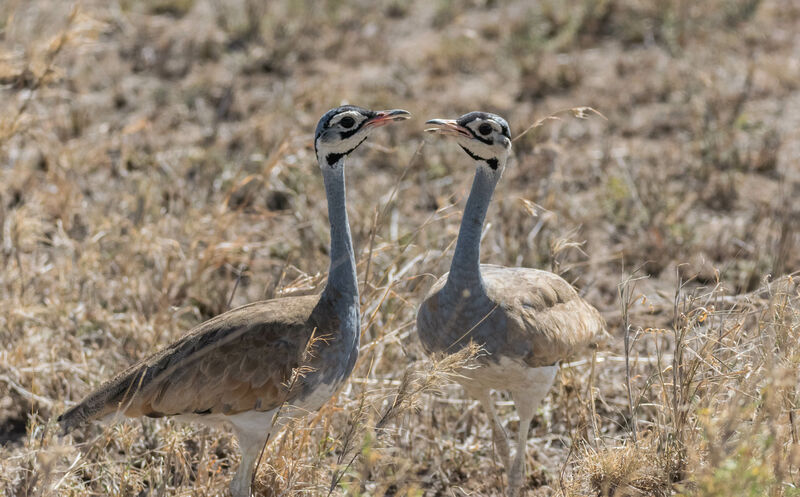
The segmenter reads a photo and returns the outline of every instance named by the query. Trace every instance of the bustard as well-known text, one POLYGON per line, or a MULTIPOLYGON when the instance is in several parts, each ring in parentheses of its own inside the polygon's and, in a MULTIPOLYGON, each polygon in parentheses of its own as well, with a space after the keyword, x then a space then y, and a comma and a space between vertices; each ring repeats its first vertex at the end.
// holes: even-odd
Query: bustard
POLYGON ((353 106, 344 106, 328 111, 320 120, 315 131, 315 151, 322 173, 327 198, 331 235, 329 276, 321 295, 282 298, 253 303, 224 313, 198 326, 164 349, 131 366, 104 384, 58 418, 64 433, 89 420, 115 415, 159 417, 168 416, 214 424, 227 422, 235 429, 242 456, 240 466, 230 485, 233 497, 249 497, 256 461, 264 444, 288 419, 319 409, 349 376, 357 359, 360 334, 360 313, 355 262, 345 202, 345 158, 367 139, 375 128, 411 116, 404 110, 373 111, 353 106), (280 419, 273 419, 280 408, 280 419))
POLYGON ((507 468, 510 462, 508 439, 498 418, 489 392, 494 389, 510 391, 520 418, 517 450, 508 475, 510 495, 517 495, 521 489, 525 472, 525 453, 528 430, 536 408, 546 395, 554 380, 559 362, 589 347, 606 332, 604 321, 597 310, 581 299, 571 285, 553 273, 535 269, 480 264, 480 242, 483 223, 494 189, 504 169, 512 145, 508 123, 498 115, 473 111, 456 120, 433 119, 426 123, 432 125, 427 131, 454 137, 476 167, 474 181, 463 215, 450 271, 435 283, 420 306, 417 317, 418 334, 427 353, 452 353, 472 342, 482 346, 488 354, 481 357, 478 369, 464 371, 460 382, 468 393, 480 401, 492 422, 494 442, 507 468))

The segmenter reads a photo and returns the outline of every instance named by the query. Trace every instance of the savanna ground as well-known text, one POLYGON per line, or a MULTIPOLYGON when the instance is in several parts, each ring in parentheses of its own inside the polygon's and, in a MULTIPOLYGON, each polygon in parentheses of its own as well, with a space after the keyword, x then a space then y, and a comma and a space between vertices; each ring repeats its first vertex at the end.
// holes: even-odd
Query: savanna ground
MULTIPOLYGON (((529 434, 527 495, 800 496, 800 445, 797 438, 800 299, 792 273, 800 267, 800 5, 793 0, 449 1, 288 1, 132 0, 71 2, 6 0, 0 6, 0 493, 7 495, 223 495, 238 457, 230 433, 163 420, 134 420, 108 427, 94 425, 61 440, 46 423, 106 378, 228 307, 274 296, 314 292, 326 278, 328 231, 323 189, 312 151, 312 128, 324 110, 345 102, 376 108, 405 107, 416 119, 381 130, 348 161, 349 208, 362 284, 363 350, 353 378, 319 415, 308 417, 267 448, 255 486, 260 495, 501 495, 506 481, 493 452, 485 413, 447 378, 450 366, 426 362, 414 333, 415 307, 435 276, 446 271, 473 170, 454 144, 423 137, 423 120, 481 109, 505 115, 515 133, 562 109, 589 105, 604 115, 581 119, 566 111, 519 138, 487 219, 483 260, 550 269, 568 278, 605 316, 615 340, 598 353, 593 377, 590 358, 564 365, 529 434)), ((507 397, 498 397, 503 422, 514 435, 517 421, 507 397)))

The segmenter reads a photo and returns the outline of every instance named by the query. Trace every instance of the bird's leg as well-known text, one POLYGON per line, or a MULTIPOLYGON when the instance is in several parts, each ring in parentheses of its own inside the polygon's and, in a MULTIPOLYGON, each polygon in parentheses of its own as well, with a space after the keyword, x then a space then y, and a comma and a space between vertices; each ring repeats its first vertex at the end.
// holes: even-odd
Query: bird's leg
POLYGON ((255 434, 251 432, 243 433, 237 431, 239 444, 242 455, 240 465, 237 472, 231 481, 230 485, 230 489, 232 497, 250 497, 251 493, 251 484, 261 452, 267 440, 268 433, 260 434, 255 434))
POLYGON ((486 389, 479 392, 475 392, 474 396, 478 399, 489 417, 492 427, 494 445, 501 457, 502 464, 507 468, 509 463, 510 455, 508 437, 497 414, 489 389, 486 389))
POLYGON ((509 495, 513 497, 519 496, 525 479, 525 465, 527 441, 529 428, 537 406, 541 399, 530 396, 528 391, 520 395, 513 395, 517 411, 520 419, 516 453, 515 452, 514 460, 509 469, 508 477, 509 487, 509 495))
POLYGON ((525 479, 525 466, 528 431, 536 409, 550 390, 559 366, 550 366, 535 369, 537 374, 535 379, 526 390, 512 391, 512 396, 520 419, 519 426, 517 450, 515 454, 514 461, 509 471, 509 495, 513 497, 519 496, 525 479))

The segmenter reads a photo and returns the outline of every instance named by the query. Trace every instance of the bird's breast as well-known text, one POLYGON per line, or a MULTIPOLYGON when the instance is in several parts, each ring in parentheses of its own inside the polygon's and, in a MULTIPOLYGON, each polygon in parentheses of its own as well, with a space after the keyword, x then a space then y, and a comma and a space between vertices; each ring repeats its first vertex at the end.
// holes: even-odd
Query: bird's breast
POLYGON ((298 407, 309 410, 319 409, 339 388, 351 374, 358 356, 360 332, 360 313, 357 304, 356 305, 338 306, 328 315, 329 319, 318 323, 307 355, 309 359, 303 379, 303 388, 293 403, 298 407))
POLYGON ((481 346, 490 356, 502 348, 507 338, 507 321, 504 311, 484 296, 453 295, 443 291, 432 296, 421 306, 417 321, 419 335, 424 347, 431 353, 454 353, 472 342, 481 346))
POLYGON ((527 391, 532 385, 541 384, 550 385, 558 370, 557 365, 532 368, 519 360, 501 356, 495 362, 485 362, 478 368, 465 370, 461 372, 462 379, 457 380, 469 390, 476 387, 501 391, 527 391))
POLYGON ((313 412, 319 409, 333 396, 344 381, 344 377, 337 379, 333 379, 329 384, 322 381, 315 382, 313 385, 309 385, 304 391, 303 395, 299 396, 293 403, 294 406, 302 411, 313 412))

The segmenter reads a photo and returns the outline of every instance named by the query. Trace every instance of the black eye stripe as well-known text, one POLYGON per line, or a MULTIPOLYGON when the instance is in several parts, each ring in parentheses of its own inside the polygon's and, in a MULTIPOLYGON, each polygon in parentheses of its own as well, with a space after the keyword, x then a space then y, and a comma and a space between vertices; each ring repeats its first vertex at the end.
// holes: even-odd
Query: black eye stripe
POLYGON ((473 137, 475 139, 484 143, 488 145, 493 145, 493 141, 489 138, 480 135, 470 128, 468 126, 467 128, 473 137))
POLYGON ((341 139, 346 139, 351 137, 356 134, 359 130, 361 130, 363 123, 362 124, 362 125, 357 126, 352 129, 338 133, 341 139))
MULTIPOLYGON (((357 123, 351 128, 344 131, 339 132, 340 139, 346 139, 351 137, 363 128, 363 127, 369 120, 365 115, 363 119, 357 123)), ((350 119, 355 119, 351 116, 344 116, 337 124, 341 125, 343 120, 350 119)), ((341 126, 345 128, 350 128, 347 126, 341 126)))

